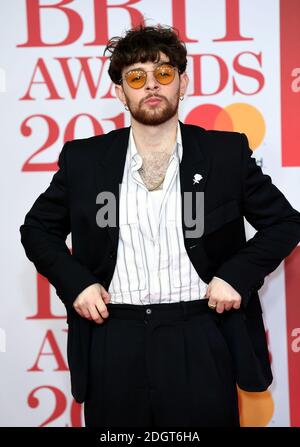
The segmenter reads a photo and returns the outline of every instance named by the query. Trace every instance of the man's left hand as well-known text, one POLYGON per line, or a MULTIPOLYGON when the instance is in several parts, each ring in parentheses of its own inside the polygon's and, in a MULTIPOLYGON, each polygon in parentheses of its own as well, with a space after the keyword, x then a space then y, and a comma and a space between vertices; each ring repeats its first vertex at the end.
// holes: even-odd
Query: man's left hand
POLYGON ((208 285, 205 297, 209 299, 208 303, 212 305, 216 305, 216 312, 221 313, 225 310, 229 310, 232 308, 239 309, 241 304, 241 297, 239 293, 228 283, 226 281, 216 277, 214 277, 208 285))

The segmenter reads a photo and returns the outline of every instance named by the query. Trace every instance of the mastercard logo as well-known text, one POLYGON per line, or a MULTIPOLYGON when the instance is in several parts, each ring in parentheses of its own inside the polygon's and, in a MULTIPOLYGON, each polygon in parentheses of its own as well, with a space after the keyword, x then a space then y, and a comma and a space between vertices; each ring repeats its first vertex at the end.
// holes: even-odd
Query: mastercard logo
POLYGON ((264 138, 266 126, 264 118, 260 111, 255 107, 246 103, 234 103, 222 108, 218 105, 210 104, 206 104, 198 106, 188 113, 185 120, 185 124, 191 124, 200 126, 206 129, 232 131, 241 132, 246 134, 248 138, 250 147, 253 151, 260 146, 264 138))

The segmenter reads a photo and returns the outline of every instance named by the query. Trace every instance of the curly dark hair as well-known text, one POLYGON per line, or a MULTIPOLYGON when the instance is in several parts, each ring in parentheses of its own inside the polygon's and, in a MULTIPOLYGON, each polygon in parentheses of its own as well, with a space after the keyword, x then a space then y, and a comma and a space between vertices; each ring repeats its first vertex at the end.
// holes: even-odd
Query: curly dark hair
POLYGON ((110 64, 108 72, 111 79, 115 84, 121 84, 120 80, 122 76, 122 69, 137 62, 158 62, 160 59, 160 51, 168 56, 170 64, 178 68, 179 74, 185 71, 187 63, 187 52, 185 43, 180 40, 178 30, 174 27, 157 25, 157 27, 140 25, 127 31, 124 37, 113 37, 108 41, 103 54, 107 51, 111 52, 110 60, 110 64))

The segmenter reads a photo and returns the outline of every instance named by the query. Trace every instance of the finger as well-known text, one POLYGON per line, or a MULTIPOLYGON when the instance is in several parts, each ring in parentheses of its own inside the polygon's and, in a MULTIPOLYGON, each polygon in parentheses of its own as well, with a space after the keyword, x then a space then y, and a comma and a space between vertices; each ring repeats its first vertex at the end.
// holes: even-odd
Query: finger
POLYGON ((102 300, 99 300, 95 305, 98 313, 100 314, 103 319, 104 319, 108 318, 109 314, 107 308, 102 300))
POLYGON ((209 299, 208 303, 208 307, 210 307, 210 309, 215 310, 216 310, 217 304, 214 300, 210 299, 209 299))
POLYGON ((233 307, 232 303, 225 303, 224 308, 226 311, 232 310, 230 309, 233 307))
POLYGON ((104 297, 102 294, 102 298, 103 300, 106 304, 110 302, 111 298, 111 296, 109 292, 108 291, 108 295, 104 295, 104 297))
POLYGON ((209 298, 210 294, 210 286, 208 286, 206 290, 205 297, 208 298, 209 298))
POLYGON ((233 304, 233 308, 235 309, 239 309, 240 307, 240 302, 236 302, 233 304))
POLYGON ((84 318, 91 319, 91 317, 88 311, 84 310, 84 308, 82 306, 76 305, 74 306, 73 306, 76 311, 80 316, 84 318))
POLYGON ((100 289, 101 296, 103 300, 106 299, 106 300, 110 298, 110 294, 101 284, 100 289))
POLYGON ((84 316, 81 310, 79 309, 81 308, 74 307, 74 308, 79 315, 84 318, 84 316))
POLYGON ((92 317, 90 313, 88 308, 84 307, 82 307, 80 308, 84 318, 89 319, 87 320, 92 320, 92 317))
POLYGON ((89 309, 89 311, 91 315, 92 319, 95 323, 99 324, 103 323, 103 319, 99 313, 97 307, 95 305, 91 305, 89 309))
POLYGON ((223 313, 224 311, 224 304, 222 303, 217 303, 217 305, 216 309, 217 313, 223 313))

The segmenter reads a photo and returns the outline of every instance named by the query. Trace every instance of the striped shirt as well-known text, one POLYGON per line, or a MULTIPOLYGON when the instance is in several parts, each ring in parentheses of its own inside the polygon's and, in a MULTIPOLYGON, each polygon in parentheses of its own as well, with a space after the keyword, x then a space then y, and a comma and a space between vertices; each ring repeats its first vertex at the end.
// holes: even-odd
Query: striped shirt
POLYGON ((120 188, 119 217, 119 239, 116 264, 113 276, 109 288, 112 303, 144 304, 165 303, 194 300, 204 298, 207 286, 198 275, 187 254, 184 244, 181 213, 181 197, 179 167, 182 157, 183 151, 180 127, 178 122, 177 133, 177 138, 168 166, 162 189, 148 191, 138 171, 142 164, 142 159, 136 148, 131 127, 122 183, 120 188))

